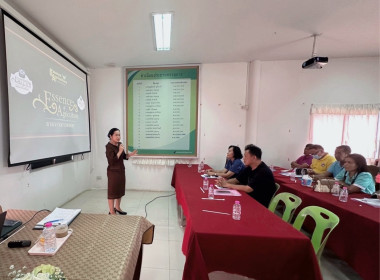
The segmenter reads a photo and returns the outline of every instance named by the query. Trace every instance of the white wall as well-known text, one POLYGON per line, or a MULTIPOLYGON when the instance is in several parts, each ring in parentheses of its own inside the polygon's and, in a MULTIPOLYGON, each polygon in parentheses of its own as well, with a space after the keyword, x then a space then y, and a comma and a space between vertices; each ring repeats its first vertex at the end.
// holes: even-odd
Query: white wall
MULTIPOLYGON (((217 168, 223 167, 228 146, 232 144, 243 146, 244 144, 246 111, 240 107, 245 103, 247 72, 247 63, 228 63, 226 64, 203 64, 200 69, 200 80, 199 135, 200 159, 206 158, 206 162, 217 168)), ((106 173, 107 163, 105 156, 105 146, 108 141, 107 134, 111 127, 120 127, 123 140, 125 142, 125 104, 124 71, 120 68, 108 68, 106 69, 93 69, 91 75, 91 93, 93 108, 92 114, 93 140, 91 187, 100 188, 107 188, 107 177, 106 173)), ((126 189, 162 190, 172 190, 170 186, 173 168, 172 166, 139 165, 130 160, 125 162, 127 182, 126 189)))
MULTIPOLYGON (((309 116, 311 104, 363 104, 380 103, 379 72, 379 57, 331 59, 323 69, 316 70, 312 69, 305 70, 301 68, 302 61, 261 61, 258 68, 259 74, 251 72, 251 79, 260 75, 260 88, 254 93, 254 97, 258 102, 258 110, 256 122, 257 126, 257 145, 262 148, 264 161, 281 166, 289 166, 289 162, 302 154, 304 145, 309 142, 309 116)), ((255 139, 253 134, 248 132, 250 136, 246 139, 255 139)), ((250 108, 255 105, 250 103, 250 108)), ((329 151, 332 155, 335 151, 329 151)))

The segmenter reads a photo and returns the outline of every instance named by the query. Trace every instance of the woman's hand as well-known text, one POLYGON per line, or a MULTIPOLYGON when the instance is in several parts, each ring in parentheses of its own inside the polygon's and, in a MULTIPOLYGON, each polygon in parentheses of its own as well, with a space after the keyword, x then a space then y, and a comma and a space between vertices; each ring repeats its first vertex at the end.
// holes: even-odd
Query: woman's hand
POLYGON ((127 157, 131 157, 137 154, 138 152, 139 151, 135 150, 127 155, 129 156, 127 157))
POLYGON ((120 143, 119 147, 119 151, 120 155, 124 150, 124 148, 123 144, 120 143))

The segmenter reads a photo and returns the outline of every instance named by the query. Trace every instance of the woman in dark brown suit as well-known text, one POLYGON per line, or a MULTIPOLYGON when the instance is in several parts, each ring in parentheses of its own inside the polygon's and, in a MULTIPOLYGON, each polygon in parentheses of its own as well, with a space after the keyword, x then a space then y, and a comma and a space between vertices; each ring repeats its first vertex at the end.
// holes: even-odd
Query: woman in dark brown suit
POLYGON ((137 154, 137 149, 131 153, 125 152, 123 144, 120 141, 120 130, 116 128, 113 128, 109 131, 108 136, 110 140, 106 147, 106 155, 108 163, 107 171, 108 183, 108 196, 109 214, 117 214, 126 215, 127 213, 121 210, 120 205, 121 201, 121 197, 125 195, 125 169, 123 161, 124 159, 128 160, 128 158, 137 154))

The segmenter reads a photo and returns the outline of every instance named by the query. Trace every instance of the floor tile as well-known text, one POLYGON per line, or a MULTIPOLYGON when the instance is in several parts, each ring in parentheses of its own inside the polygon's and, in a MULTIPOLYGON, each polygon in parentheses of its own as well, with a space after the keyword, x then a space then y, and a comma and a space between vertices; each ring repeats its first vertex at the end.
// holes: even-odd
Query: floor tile
POLYGON ((154 236, 154 240, 161 240, 168 241, 169 239, 169 227, 167 226, 162 226, 156 225, 155 227, 154 236))
POLYGON ((169 261, 170 269, 183 270, 186 258, 182 253, 181 249, 182 243, 183 242, 175 241, 169 241, 169 255, 170 263, 169 261))
POLYGON ((182 278, 183 270, 174 270, 170 269, 169 274, 170 272, 170 276, 169 280, 181 280, 182 278))
POLYGON ((142 267, 164 269, 169 269, 169 241, 165 240, 154 240, 152 244, 147 246, 144 246, 143 256, 142 267))
MULTIPOLYGON (((165 269, 144 268, 143 269, 142 267, 140 278, 140 280, 168 280, 169 278, 169 270, 165 269)), ((178 280, 180 280, 179 278, 178 280)))

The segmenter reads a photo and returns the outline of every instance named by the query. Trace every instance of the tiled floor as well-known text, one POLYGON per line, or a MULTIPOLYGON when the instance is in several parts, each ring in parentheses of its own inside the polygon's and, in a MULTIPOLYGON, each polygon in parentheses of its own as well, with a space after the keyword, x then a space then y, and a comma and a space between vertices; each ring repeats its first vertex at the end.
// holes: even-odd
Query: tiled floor
MULTIPOLYGON (((144 246, 143 258, 141 275, 140 280, 181 280, 185 258, 181 250, 183 235, 183 230, 178 224, 177 215, 176 200, 174 192, 126 191, 126 195, 123 197, 121 205, 122 210, 127 211, 129 215, 140 215, 145 217, 145 205, 150 201, 159 196, 169 196, 156 199, 146 207, 147 213, 147 219, 155 225, 155 234, 153 244, 144 246)), ((84 192, 62 206, 66 208, 81 208, 83 213, 101 213, 108 214, 108 208, 106 196, 106 190, 100 190, 89 190, 84 192)), ((326 250, 321 260, 321 271, 325 280, 344 280, 361 279, 347 264, 335 258, 332 253, 326 250)), ((229 278, 218 276, 211 279, 223 279, 228 280, 229 278)))

